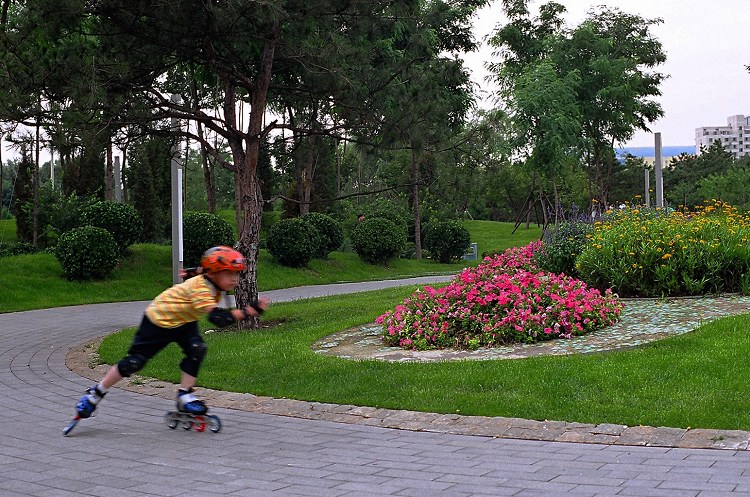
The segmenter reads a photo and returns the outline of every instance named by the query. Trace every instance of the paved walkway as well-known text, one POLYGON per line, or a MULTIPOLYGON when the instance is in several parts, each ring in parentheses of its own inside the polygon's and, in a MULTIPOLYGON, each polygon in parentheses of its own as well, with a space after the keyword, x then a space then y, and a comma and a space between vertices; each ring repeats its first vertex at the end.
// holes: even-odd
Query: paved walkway
MULTIPOLYGON (((69 438, 60 433, 72 414, 72 406, 90 381, 70 371, 64 364, 66 352, 75 345, 140 321, 145 302, 85 306, 0 315, 0 389, 6 405, 6 418, 0 429, 0 496, 250 496, 456 496, 662 496, 689 497, 750 496, 750 451, 569 443, 390 429, 368 424, 341 423, 222 408, 212 410, 223 418, 224 429, 218 434, 166 429, 161 416, 173 406, 173 401, 114 388, 94 419, 83 421, 69 438)), ((274 294, 276 301, 299 297, 292 290, 274 294)))

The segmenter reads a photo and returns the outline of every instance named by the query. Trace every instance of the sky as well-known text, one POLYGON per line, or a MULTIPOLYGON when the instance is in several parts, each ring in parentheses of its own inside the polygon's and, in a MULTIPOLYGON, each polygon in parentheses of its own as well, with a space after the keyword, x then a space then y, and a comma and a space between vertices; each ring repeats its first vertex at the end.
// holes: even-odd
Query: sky
MULTIPOLYGON (((654 132, 660 132, 664 146, 695 145, 695 128, 706 126, 726 126, 728 116, 739 114, 750 115, 750 74, 744 66, 750 65, 750 37, 747 28, 750 17, 750 2, 746 0, 723 0, 714 2, 705 0, 621 0, 615 1, 555 0, 567 8, 565 16, 567 27, 575 27, 583 21, 591 8, 600 5, 615 7, 628 14, 636 14, 648 19, 660 18, 665 22, 652 27, 652 33, 662 44, 667 60, 663 65, 657 66, 656 70, 669 76, 661 85, 662 96, 656 99, 662 105, 664 116, 652 124, 650 132, 639 132, 623 146, 654 146, 654 132)), ((481 50, 464 58, 472 73, 474 81, 480 84, 486 95, 494 90, 492 85, 485 82, 484 62, 492 58, 491 50, 484 42, 484 38, 506 22, 499 1, 495 0, 492 5, 481 10, 475 22, 475 38, 483 44, 481 50)), ((544 1, 531 1, 529 9, 535 16, 544 1)), ((485 105, 489 105, 490 98, 485 98, 485 105)))
MULTIPOLYGON (((652 124, 650 132, 638 132, 622 146, 654 146, 654 132, 660 132, 663 146, 690 146, 695 144, 695 128, 726 125, 728 116, 739 114, 750 115, 750 74, 744 67, 750 64, 750 36, 747 29, 750 12, 749 0, 724 0, 713 2, 706 0, 620 0, 616 1, 556 0, 567 8, 565 16, 569 28, 578 25, 593 6, 604 4, 630 14, 637 14, 647 19, 660 18, 665 22, 652 27, 653 34, 662 44, 668 60, 656 69, 669 76, 661 85, 662 96, 657 99, 662 105, 664 116, 652 124)), ((493 86, 485 81, 487 73, 483 64, 492 58, 492 54, 484 39, 499 25, 506 23, 499 0, 494 0, 490 6, 481 10, 476 17, 474 28, 475 38, 483 44, 480 51, 466 56, 465 61, 484 94, 483 106, 490 106, 493 86)), ((535 15, 544 1, 532 0, 530 9, 535 15)), ((3 159, 14 156, 3 144, 3 159)))

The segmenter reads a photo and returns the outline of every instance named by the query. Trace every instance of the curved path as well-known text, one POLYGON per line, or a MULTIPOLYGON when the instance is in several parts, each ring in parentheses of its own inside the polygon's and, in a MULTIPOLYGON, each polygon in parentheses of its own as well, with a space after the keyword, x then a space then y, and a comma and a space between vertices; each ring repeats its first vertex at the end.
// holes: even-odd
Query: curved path
MULTIPOLYGON (((90 382, 65 368, 65 353, 71 346, 138 322, 146 304, 137 302, 83 306, 0 315, 0 389, 5 405, 5 421, 0 427, 0 496, 324 496, 328 497, 403 496, 609 496, 614 495, 695 497, 750 496, 750 453, 746 451, 621 446, 532 441, 407 431, 215 408, 225 426, 219 434, 166 429, 161 416, 174 405, 171 401, 117 389, 112 390, 96 417, 82 422, 69 438, 60 432, 71 417, 74 403, 90 382)), ((315 290, 268 292, 276 301, 336 292, 322 289, 315 290)), ((366 288, 347 286, 346 291, 366 288)))

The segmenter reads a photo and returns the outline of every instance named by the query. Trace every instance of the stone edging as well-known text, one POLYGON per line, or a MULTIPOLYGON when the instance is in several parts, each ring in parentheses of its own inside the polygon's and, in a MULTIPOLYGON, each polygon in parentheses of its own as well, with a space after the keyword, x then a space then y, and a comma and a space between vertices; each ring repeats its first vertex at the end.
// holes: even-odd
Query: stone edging
MULTIPOLYGON (((555 421, 541 421, 511 418, 428 413, 349 405, 342 405, 266 397, 198 388, 199 395, 209 406, 267 414, 405 430, 511 439, 637 446, 747 450, 750 445, 750 432, 739 430, 689 429, 607 424, 591 424, 555 421)), ((97 382, 110 366, 99 364, 97 351, 103 336, 72 348, 67 352, 65 362, 70 371, 97 382)), ((121 382, 116 388, 173 401, 175 393, 173 384, 158 380, 134 376, 121 382)))

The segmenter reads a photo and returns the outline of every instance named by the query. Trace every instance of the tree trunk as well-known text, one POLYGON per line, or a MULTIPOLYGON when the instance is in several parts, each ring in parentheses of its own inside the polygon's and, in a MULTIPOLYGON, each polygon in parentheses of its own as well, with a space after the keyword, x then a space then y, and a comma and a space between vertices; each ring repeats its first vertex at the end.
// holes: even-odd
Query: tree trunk
POLYGON ((309 135, 307 138, 307 152, 305 162, 301 172, 299 184, 299 189, 300 205, 299 210, 301 216, 310 213, 310 208, 312 196, 313 183, 317 158, 317 154, 318 140, 316 135, 309 135))
POLYGON ((416 149, 412 148, 412 156, 410 176, 412 185, 410 195, 411 199, 415 233, 415 256, 417 260, 422 259, 421 232, 421 223, 420 200, 419 190, 421 158, 419 153, 416 149))
POLYGON ((216 198, 214 180, 214 173, 212 163, 210 163, 207 150, 205 145, 203 142, 204 138, 203 133, 203 127, 201 123, 197 123, 198 136, 200 137, 200 150, 202 165, 204 182, 207 198, 207 204, 208 212, 213 214, 216 210, 216 198))
POLYGON ((0 219, 3 219, 3 201, 4 197, 3 192, 3 178, 4 168, 2 156, 2 142, 0 139, 0 219))
POLYGON ((40 176, 39 168, 40 166, 40 127, 37 123, 36 130, 36 141, 35 156, 33 176, 33 237, 32 244, 37 247, 39 235, 39 210, 40 176))
MULTIPOLYGON (((237 172, 235 189, 239 191, 238 215, 239 219, 238 230, 239 234, 238 249, 247 259, 247 269, 240 276, 240 280, 235 292, 236 305, 242 309, 258 299, 257 276, 257 268, 263 201, 261 187, 258 177, 258 168, 261 139, 264 139, 263 121, 271 78, 273 60, 276 44, 280 36, 280 25, 277 19, 274 29, 274 37, 265 43, 258 74, 251 96, 251 109, 244 141, 246 148, 242 150, 243 141, 239 139, 229 139, 237 172)), ((231 102, 225 102, 225 117, 228 122, 235 123, 234 114, 234 87, 227 92, 231 95, 231 102)), ((251 318, 239 323, 240 328, 258 328, 258 318, 251 318)))

